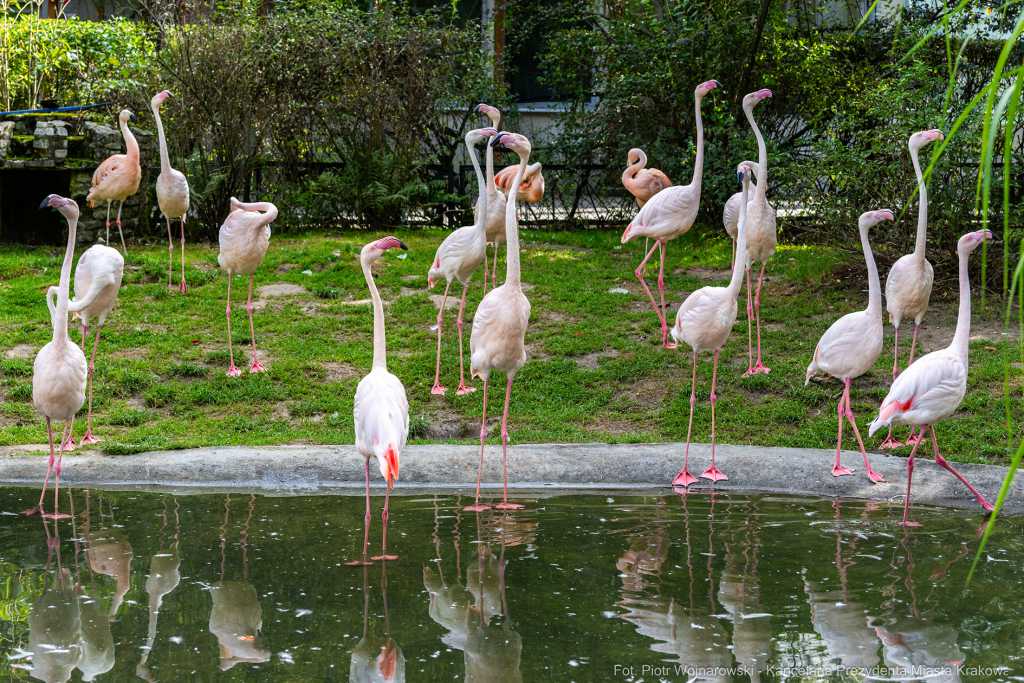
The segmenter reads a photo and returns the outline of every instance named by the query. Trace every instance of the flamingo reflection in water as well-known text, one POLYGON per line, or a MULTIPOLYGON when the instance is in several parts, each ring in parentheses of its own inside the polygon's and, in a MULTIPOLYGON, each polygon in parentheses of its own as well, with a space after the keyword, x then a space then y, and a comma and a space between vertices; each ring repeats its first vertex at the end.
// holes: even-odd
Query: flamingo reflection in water
POLYGON ((89 571, 114 578, 116 582, 115 594, 108 612, 109 621, 114 620, 127 592, 130 588, 131 566, 133 551, 126 535, 120 531, 122 527, 115 522, 113 508, 108 505, 108 514, 103 513, 103 495, 98 496, 99 522, 96 526, 92 524, 90 491, 86 490, 86 501, 85 522, 83 526, 83 536, 85 544, 85 554, 89 571))
POLYGON ((248 529, 253 517, 256 497, 251 493, 247 518, 240 532, 240 543, 242 551, 242 580, 225 581, 227 527, 230 516, 231 494, 226 494, 225 517, 221 527, 220 542, 222 560, 219 582, 210 589, 213 605, 209 621, 209 631, 217 637, 220 649, 220 670, 227 670, 242 662, 262 663, 270 659, 271 653, 261 648, 259 633, 262 626, 262 613, 256 590, 248 581, 247 546, 248 529))
POLYGON ((389 613, 387 599, 387 562, 382 565, 381 589, 385 616, 385 636, 370 635, 368 618, 369 608, 369 594, 368 565, 364 563, 364 575, 363 590, 364 594, 363 627, 363 635, 352 653, 349 677, 350 683, 401 683, 405 681, 405 659, 400 647, 391 637, 389 613))
POLYGON ((159 552, 152 557, 149 576, 146 583, 146 589, 150 597, 149 604, 149 625, 148 636, 140 662, 136 669, 136 675, 150 682, 155 680, 146 663, 155 642, 158 617, 163 598, 177 587, 180 580, 180 569, 181 559, 178 548, 179 542, 179 521, 178 512, 180 505, 175 497, 174 502, 174 527, 169 549, 165 550, 164 546, 167 541, 168 511, 166 496, 163 500, 163 512, 159 552))

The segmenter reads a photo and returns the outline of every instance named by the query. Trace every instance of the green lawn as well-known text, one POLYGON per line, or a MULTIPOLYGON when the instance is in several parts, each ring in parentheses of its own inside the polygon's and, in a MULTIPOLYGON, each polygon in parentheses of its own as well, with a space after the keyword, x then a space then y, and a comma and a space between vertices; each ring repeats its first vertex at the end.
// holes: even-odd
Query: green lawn
MULTIPOLYGON (((167 244, 131 245, 119 300, 103 331, 96 366, 94 421, 101 451, 110 454, 207 445, 353 442, 352 399, 358 379, 369 370, 372 353, 372 315, 357 257, 362 243, 380 235, 347 232, 272 238, 270 250, 256 277, 256 288, 282 283, 300 286, 293 294, 259 295, 255 317, 256 338, 267 373, 229 379, 225 317, 226 275, 217 268, 217 245, 187 245, 189 293, 183 296, 166 292, 167 244)), ((510 442, 685 441, 689 401, 690 349, 663 350, 656 317, 633 274, 644 243, 620 246, 618 232, 524 232, 523 277, 533 309, 528 336, 528 363, 515 379, 510 421, 510 442)), ((739 322, 722 355, 718 386, 717 423, 720 443, 834 448, 839 380, 814 381, 804 388, 804 373, 818 336, 839 316, 867 305, 862 260, 846 265, 842 257, 824 248, 781 245, 770 264, 762 298, 765 358, 772 374, 740 378, 747 365, 745 302, 741 297, 739 322)), ((390 252, 379 262, 378 285, 386 303, 389 367, 405 384, 411 404, 411 442, 472 442, 478 438, 482 392, 455 397, 458 375, 454 308, 447 313, 441 373, 448 396, 432 397, 437 307, 426 287, 426 272, 443 232, 429 229, 398 234, 410 246, 406 254, 390 252)), ((5 247, 0 255, 0 447, 45 442, 45 422, 31 404, 32 358, 51 337, 43 291, 57 281, 63 250, 5 247)), ((952 460, 1006 463, 1007 441, 1004 384, 1007 370, 1014 395, 1009 416, 1016 425, 1022 418, 1017 337, 1000 335, 998 301, 984 311, 976 297, 974 330, 991 338, 973 340, 969 391, 957 418, 938 427, 943 453, 952 460)), ((673 311, 690 291, 728 277, 730 242, 691 234, 669 244, 666 286, 673 311)), ((887 350, 871 373, 853 382, 853 407, 863 434, 890 382, 892 327, 888 326, 887 350)), ((937 284, 919 348, 929 351, 947 345, 955 322, 957 289, 937 284)), ((700 358, 694 441, 709 441, 711 353, 700 358)), ((250 353, 242 277, 235 280, 234 343, 238 367, 249 368, 250 353)), ((482 295, 477 275, 467 301, 466 353, 472 314, 482 295)), ((500 421, 503 392, 495 386, 488 415, 492 425, 500 421)), ((885 433, 865 442, 876 449, 885 433)), ((656 287, 656 267, 648 281, 656 287)), ((499 266, 504 279, 504 251, 499 266)))

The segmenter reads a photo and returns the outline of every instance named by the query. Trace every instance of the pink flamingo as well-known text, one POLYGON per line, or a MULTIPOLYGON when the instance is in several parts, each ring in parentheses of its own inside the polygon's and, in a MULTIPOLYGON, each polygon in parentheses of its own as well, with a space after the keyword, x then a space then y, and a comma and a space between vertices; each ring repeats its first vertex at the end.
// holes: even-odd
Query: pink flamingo
POLYGON ((116 221, 122 243, 122 250, 126 252, 120 218, 124 200, 133 195, 138 189, 141 179, 140 152, 138 144, 127 124, 130 119, 134 124, 137 120, 135 115, 127 110, 122 110, 119 115, 119 123, 126 146, 126 154, 113 155, 101 163, 94 173, 91 188, 86 198, 92 207, 97 199, 108 201, 106 224, 107 235, 106 243, 109 247, 110 205, 113 201, 119 201, 119 207, 116 221))
POLYGON ((850 405, 850 392, 851 380, 869 371, 875 364, 883 349, 883 338, 880 283, 868 236, 869 229, 882 220, 895 220, 894 214, 887 209, 863 213, 859 220, 859 231, 868 271, 869 299, 867 310, 846 314, 830 326, 818 343, 806 372, 805 387, 816 370, 820 370, 844 381, 845 388, 838 407, 839 430, 836 457, 832 472, 832 476, 852 475, 854 471, 840 465, 844 411, 853 429, 864 458, 866 473, 872 482, 886 481, 871 468, 850 405))
MULTIPOLYGON (((483 219, 487 214, 488 200, 487 193, 481 190, 482 210, 478 211, 475 225, 463 227, 452 232, 440 245, 428 274, 428 288, 432 288, 443 277, 447 282, 437 319, 438 343, 435 382, 430 393, 443 396, 447 390, 439 382, 442 328, 442 320, 449 289, 453 280, 458 280, 464 287, 457 319, 460 353, 460 384, 455 394, 462 395, 473 392, 475 388, 467 387, 464 382, 463 344, 462 339, 463 322, 462 318, 470 279, 481 263, 486 261, 486 226, 483 219)), ((497 134, 496 130, 488 128, 469 131, 465 139, 472 163, 480 177, 480 170, 474 146, 480 140, 497 134)), ((490 148, 487 154, 490 159, 490 148)))
POLYGON ((622 175, 622 184, 636 199, 638 206, 642 209, 647 202, 662 190, 673 185, 665 173, 657 169, 647 169, 646 165, 648 160, 646 154, 640 148, 634 148, 628 151, 627 160, 627 166, 622 175))
POLYGON ((278 208, 269 202, 243 203, 232 197, 229 202, 232 208, 219 232, 220 251, 218 261, 220 267, 228 273, 228 285, 226 314, 228 331, 230 366, 226 374, 231 377, 241 376, 242 372, 234 365, 231 332, 231 283, 234 275, 248 275, 250 279, 247 307, 250 324, 253 358, 250 373, 264 372, 267 368, 260 364, 257 357, 252 312, 252 293, 254 272, 260 266, 269 246, 271 232, 270 225, 278 215, 278 208))
POLYGON ((365 566, 370 518, 369 487, 369 463, 371 456, 376 458, 386 485, 386 495, 382 518, 383 522, 382 553, 373 560, 392 560, 398 557, 386 554, 386 540, 389 498, 394 482, 399 477, 399 457, 406 444, 409 428, 409 409, 405 390, 401 381, 387 369, 384 314, 381 299, 373 280, 371 267, 387 250, 396 247, 406 250, 406 245, 396 238, 389 236, 363 246, 360 259, 361 267, 372 297, 374 321, 374 348, 371 372, 360 381, 355 395, 353 412, 357 449, 366 459, 366 506, 363 560, 345 563, 351 566, 365 566))
MULTIPOLYGON (((503 472, 504 494, 503 502, 495 507, 502 509, 522 508, 507 501, 507 423, 512 384, 515 374, 526 364, 525 334, 530 314, 531 306, 522 289, 520 266, 519 236, 514 197, 510 197, 506 207, 507 270, 505 283, 487 293, 480 303, 474 316, 471 338, 471 376, 484 379, 480 459, 475 504, 464 509, 468 511, 484 511, 489 507, 480 504, 479 497, 486 430, 487 390, 491 371, 505 372, 507 378, 507 388, 501 432, 503 451, 503 472)), ((517 153, 520 158, 519 170, 510 187, 518 187, 522 180, 531 150, 531 143, 525 136, 501 131, 490 144, 494 146, 500 144, 517 153)))
POLYGON ((158 132, 161 168, 156 185, 156 192, 159 207, 167 222, 169 243, 169 291, 173 293, 175 289, 171 283, 173 244, 171 232, 171 219, 181 219, 181 280, 177 291, 181 293, 188 292, 185 277, 185 257, 184 248, 185 240, 184 225, 189 206, 189 187, 185 174, 171 168, 165 136, 159 111, 163 103, 174 95, 165 89, 152 98, 151 105, 158 132))
MULTIPOLYGON (((737 192, 728 199, 723 210, 723 223, 726 232, 732 240, 732 245, 731 268, 735 265, 736 244, 740 206, 741 192, 737 192)), ((754 185, 756 192, 756 181, 759 174, 759 169, 757 163, 748 161, 747 163, 753 168, 753 177, 750 182, 754 185)))
MULTIPOLYGON (((952 416, 964 398, 967 389, 968 357, 971 313, 970 283, 968 269, 969 254, 987 239, 993 239, 992 233, 986 230, 965 234, 958 242, 960 297, 958 319, 954 337, 949 347, 928 354, 906 369, 894 381, 880 408, 878 416, 870 425, 869 436, 885 425, 902 424, 930 430, 936 463, 957 477, 976 497, 985 510, 994 510, 993 506, 952 467, 940 455, 934 430, 934 424, 952 416)), ((915 526, 908 522, 911 480, 916 451, 922 439, 918 438, 915 442, 907 463, 908 480, 903 525, 915 526)))
POLYGON ((773 256, 777 243, 776 219, 774 210, 766 200, 766 191, 768 183, 768 162, 765 142, 753 117, 753 107, 763 100, 772 97, 771 91, 765 89, 746 95, 743 100, 743 111, 755 134, 758 146, 759 156, 757 167, 758 182, 753 196, 747 209, 747 246, 744 262, 747 275, 748 354, 749 366, 744 376, 748 376, 761 373, 767 374, 771 371, 763 364, 761 356, 761 332, 759 308, 759 299, 767 260, 773 256), (762 268, 751 308, 750 269, 755 262, 762 262, 762 268), (753 360, 751 320, 756 317, 758 351, 756 365, 753 360))
MULTIPOLYGON (((532 203, 539 203, 543 199, 545 187, 541 161, 528 166, 516 194, 516 201, 532 203)), ((517 166, 509 166, 497 173, 494 180, 496 188, 506 199, 510 190, 511 183, 517 171, 517 166)))
POLYGON ((677 346, 668 342, 668 328, 665 315, 664 284, 665 243, 686 233, 692 225, 698 213, 700 196, 704 151, 701 107, 703 96, 722 85, 713 79, 701 84, 695 89, 695 112, 697 135, 696 157, 693 178, 689 185, 668 187, 658 193, 644 204, 640 211, 624 232, 621 240, 623 244, 638 236, 654 238, 655 243, 635 272, 656 311, 662 330, 662 342, 667 349, 677 346), (648 260, 659 247, 661 259, 658 283, 661 297, 661 307, 655 300, 643 278, 643 272, 648 260))
MULTIPOLYGON (((714 350, 714 364, 711 393, 712 430, 711 435, 712 464, 701 476, 714 482, 729 478, 715 467, 715 427, 714 408, 716 399, 715 390, 719 353, 730 335, 737 312, 737 299, 743 282, 743 273, 735 268, 728 287, 704 287, 690 294, 678 310, 675 324, 671 331, 672 337, 678 342, 685 342, 693 348, 693 376, 691 390, 689 423, 683 468, 673 481, 671 485, 685 487, 698 481, 687 470, 688 451, 692 429, 692 417, 695 404, 696 366, 698 352, 705 349, 714 350)), ((741 249, 745 248, 746 240, 745 218, 751 171, 749 162, 743 162, 737 169, 738 179, 742 185, 738 231, 738 242, 741 249)))
MULTIPOLYGON (((494 244, 494 266, 491 272, 492 286, 496 286, 496 270, 499 244, 505 240, 506 226, 506 195, 499 191, 496 185, 493 160, 492 146, 488 144, 486 158, 486 205, 484 205, 484 195, 482 191, 476 207, 476 214, 483 212, 486 217, 487 241, 494 244)), ((499 124, 501 115, 498 109, 485 104, 480 104, 475 108, 475 112, 485 114, 492 122, 492 128, 496 131, 499 124)), ((484 291, 486 292, 488 271, 485 257, 484 291)))
MULTIPOLYGON (((91 430, 92 381, 95 357, 102 327, 116 300, 123 276, 124 258, 116 249, 97 244, 86 251, 80 259, 75 270, 75 299, 69 303, 68 309, 73 313, 73 318, 80 317, 82 330, 82 349, 84 353, 89 317, 96 316, 98 320, 94 346, 88 369, 88 409, 87 430, 79 445, 87 445, 101 441, 93 436, 91 430)), ((50 298, 58 296, 58 287, 51 287, 46 298, 51 314, 55 314, 55 307, 50 298)), ((73 416, 67 440, 64 445, 66 451, 72 451, 75 446, 72 436, 74 425, 73 416)))
POLYGON ((68 316, 71 269, 74 253, 79 212, 77 205, 73 200, 51 194, 43 200, 40 209, 48 207, 56 208, 68 221, 68 240, 58 286, 56 308, 51 317, 53 331, 52 340, 41 349, 35 358, 33 374, 33 403, 46 417, 50 454, 47 473, 38 506, 22 513, 27 515, 42 512, 43 500, 55 458, 51 420, 65 420, 65 426, 56 458, 54 503, 54 514, 44 514, 43 517, 56 519, 70 517, 58 512, 59 479, 64 442, 74 416, 84 404, 87 379, 87 366, 84 352, 68 338, 68 316))
MULTIPOLYGON (((943 140, 944 136, 941 131, 935 129, 914 133, 907 142, 918 182, 919 200, 919 213, 915 249, 911 254, 905 255, 894 263, 888 275, 885 289, 887 309, 895 329, 893 379, 898 377, 898 333, 902 317, 914 318, 915 326, 908 368, 913 362, 919 326, 927 310, 934 278, 933 266, 925 258, 927 235, 927 191, 920 165, 918 153, 920 149, 935 140, 943 140)), ((892 437, 891 427, 880 448, 894 448, 904 445, 892 437)), ((910 445, 915 438, 913 427, 906 445, 910 445)))

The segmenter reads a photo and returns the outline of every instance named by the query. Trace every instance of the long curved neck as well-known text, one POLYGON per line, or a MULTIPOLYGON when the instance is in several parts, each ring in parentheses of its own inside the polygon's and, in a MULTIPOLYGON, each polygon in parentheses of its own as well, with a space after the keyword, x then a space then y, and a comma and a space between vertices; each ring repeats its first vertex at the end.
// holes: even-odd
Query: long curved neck
POLYGON ((957 325, 954 337, 949 348, 960 355, 966 361, 968 356, 971 316, 971 293, 968 266, 968 253, 959 253, 959 269, 960 299, 957 325))
POLYGON ((644 164, 643 159, 634 163, 628 163, 626 168, 623 173, 621 179, 624 185, 631 181, 639 171, 643 169, 644 164))
POLYGON ((867 311, 870 314, 881 317, 881 291, 879 277, 877 268, 869 241, 868 228, 860 228, 860 235, 868 272, 869 301, 867 311))
MULTIPOLYGON (((746 216, 749 193, 749 180, 745 180, 741 194, 740 211, 737 226, 737 254, 744 254, 746 251, 746 216)), ((745 269, 738 266, 738 262, 734 267, 728 290, 733 300, 737 299, 742 285, 745 269)))
POLYGON ((744 112, 749 123, 755 135, 758 147, 758 160, 757 183, 754 195, 763 199, 766 194, 768 171, 768 164, 766 146, 764 139, 759 129, 753 116, 752 110, 745 107, 744 112))
POLYGON ((171 167, 169 162, 169 158, 165 135, 158 106, 152 107, 157 129, 159 145, 159 149, 161 165, 161 172, 170 176, 171 167))
POLYGON ((702 98, 701 96, 695 97, 695 114, 697 141, 696 157, 695 162, 693 177, 691 185, 699 189, 701 184, 703 167, 704 145, 703 129, 701 112, 702 98))
POLYGON ((921 169, 917 149, 911 148, 910 153, 918 182, 919 198, 919 214, 914 256, 922 260, 925 259, 927 235, 927 193, 926 186, 921 169))
POLYGON ((55 346, 62 347, 68 343, 68 313, 70 280, 76 240, 77 218, 68 218, 68 241, 60 275, 57 295, 56 310, 53 321, 53 342, 55 346))
POLYGON ((498 191, 495 185, 495 179, 493 157, 494 152, 491 143, 493 141, 493 137, 487 139, 488 141, 486 151, 486 193, 490 196, 494 196, 498 191))
MULTIPOLYGON (((482 240, 486 243, 486 229, 488 206, 488 193, 486 189, 486 182, 480 166, 477 154, 475 148, 467 143, 469 155, 477 177, 480 200, 480 210, 477 212, 475 226, 479 233, 482 240)), ((490 147, 488 143, 488 155, 490 152, 490 147)))
POLYGON ((128 122, 121 122, 120 126, 126 145, 126 152, 128 157, 137 161, 140 159, 140 149, 135 137, 131 132, 127 123, 128 122))
POLYGON ((279 211, 275 205, 269 202, 263 202, 247 203, 237 202, 237 206, 243 210, 248 211, 261 212, 261 219, 252 225, 251 232, 254 233, 273 222, 278 216, 279 211))
POLYGON ((369 263, 362 262, 362 270, 371 294, 374 319, 374 347, 372 368, 386 368, 386 354, 385 331, 383 308, 381 299, 373 279, 369 263))
POLYGON ((518 223, 516 212, 516 190, 522 181, 528 161, 528 155, 520 155, 520 165, 512 184, 507 203, 505 220, 506 230, 506 257, 507 265, 506 282, 517 288, 521 288, 520 253, 518 223))

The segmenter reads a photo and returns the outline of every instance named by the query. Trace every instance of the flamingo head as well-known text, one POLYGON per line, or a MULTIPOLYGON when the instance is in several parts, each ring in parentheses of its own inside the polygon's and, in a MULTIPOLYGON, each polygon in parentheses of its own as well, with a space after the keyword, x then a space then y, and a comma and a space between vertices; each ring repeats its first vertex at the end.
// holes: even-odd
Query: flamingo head
POLYGON ((862 231, 866 231, 874 225, 884 220, 895 220, 895 215, 893 211, 886 209, 869 211, 862 214, 859 219, 859 226, 862 231))
POLYGON ((695 97, 701 98, 713 90, 723 86, 716 80, 712 79, 698 85, 695 91, 695 97))
POLYGON ((129 120, 133 123, 137 123, 137 118, 133 113, 126 109, 125 109, 120 112, 119 117, 120 124, 126 124, 129 120))
POLYGON ((465 136, 465 141, 468 146, 473 147, 481 140, 490 137, 490 135, 487 131, 495 129, 476 129, 468 131, 465 136))
POLYGON ((912 150, 917 150, 936 140, 944 140, 945 137, 941 130, 934 129, 914 133, 910 138, 908 142, 908 147, 912 150))
POLYGON ((368 266, 376 261, 388 250, 397 247, 407 251, 408 248, 402 241, 392 236, 388 236, 383 238, 369 243, 364 246, 361 252, 360 258, 361 262, 364 266, 368 266))
POLYGON ((151 107, 155 109, 160 107, 168 98, 172 98, 173 94, 167 90, 163 90, 154 96, 151 101, 151 107))
POLYGON ((958 242, 958 252, 965 256, 970 253, 981 244, 987 240, 996 240, 993 234, 990 230, 984 229, 963 235, 958 242))
POLYGON ((44 199, 39 208, 43 209, 48 207, 56 209, 69 220, 78 218, 79 214, 79 209, 77 204, 74 200, 60 196, 56 194, 50 194, 44 199))
POLYGON ((627 168, 637 163, 644 157, 644 153, 641 149, 637 148, 633 148, 628 151, 627 157, 627 168))
POLYGON ((378 461, 381 473, 389 489, 393 489, 394 481, 399 477, 399 458, 397 449, 393 444, 389 444, 383 456, 378 458, 378 461))
POLYGON ((737 180, 742 186, 745 182, 749 182, 753 175, 752 163, 744 161, 737 166, 737 180))
POLYGON ((501 145, 517 153, 522 157, 528 156, 532 149, 531 142, 523 135, 502 131, 491 141, 491 146, 494 147, 501 145))
POLYGON ((481 103, 476 106, 473 113, 484 113, 493 123, 494 127, 497 127, 500 121, 501 114, 498 109, 487 104, 481 103))
POLYGON ((773 95, 771 91, 767 89, 763 89, 746 95, 743 99, 743 108, 746 110, 752 110, 754 106, 755 106, 763 100, 773 97, 773 95))

